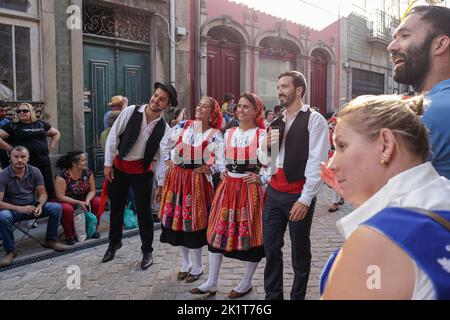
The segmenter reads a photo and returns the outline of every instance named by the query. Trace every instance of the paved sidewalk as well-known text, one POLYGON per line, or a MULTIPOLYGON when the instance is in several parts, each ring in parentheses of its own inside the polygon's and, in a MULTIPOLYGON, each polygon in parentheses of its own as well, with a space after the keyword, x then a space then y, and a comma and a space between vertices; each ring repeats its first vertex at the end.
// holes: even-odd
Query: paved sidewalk
MULTIPOLYGON (((208 272, 207 248, 203 251, 204 274, 198 281, 190 284, 177 281, 176 276, 182 263, 182 259, 179 249, 159 242, 160 230, 155 233, 154 250, 154 265, 146 271, 140 270, 140 238, 137 236, 123 240, 124 246, 117 252, 115 261, 105 264, 99 263, 108 245, 102 245, 0 273, 0 283, 1 299, 37 299, 41 300, 90 299, 111 299, 126 300, 130 299, 169 300, 200 300, 206 298, 189 295, 188 290, 206 281, 208 272), (66 269, 74 264, 81 269, 81 289, 69 290, 66 285, 69 275, 66 269)), ((330 196, 329 188, 324 187, 319 196, 312 228, 312 262, 310 279, 306 299, 319 299, 319 279, 322 268, 331 253, 338 247, 342 245, 343 239, 337 231, 335 225, 336 221, 352 210, 346 204, 336 213, 327 213, 330 196)), ((224 258, 220 275, 217 295, 208 299, 227 300, 226 294, 235 287, 245 272, 245 264, 239 261, 224 258)), ((284 273, 285 299, 289 299, 289 294, 293 279, 293 271, 290 262, 290 241, 287 231, 284 252, 284 273)), ((264 258, 259 265, 253 279, 254 290, 243 299, 264 300, 263 272, 265 263, 264 258)))

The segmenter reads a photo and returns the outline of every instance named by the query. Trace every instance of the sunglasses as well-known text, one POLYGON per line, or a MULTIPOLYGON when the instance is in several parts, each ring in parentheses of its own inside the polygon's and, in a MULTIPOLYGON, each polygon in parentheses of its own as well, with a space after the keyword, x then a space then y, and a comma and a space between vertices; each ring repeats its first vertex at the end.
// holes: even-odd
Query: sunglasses
POLYGON ((18 114, 22 113, 26 113, 25 114, 30 112, 30 110, 26 109, 20 109, 16 111, 18 114))

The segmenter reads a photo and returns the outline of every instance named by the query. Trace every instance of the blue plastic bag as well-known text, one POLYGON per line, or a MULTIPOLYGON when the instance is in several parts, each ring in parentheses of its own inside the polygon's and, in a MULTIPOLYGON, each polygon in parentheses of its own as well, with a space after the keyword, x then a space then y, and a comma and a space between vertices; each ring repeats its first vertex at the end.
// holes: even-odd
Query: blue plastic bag
POLYGON ((124 212, 124 225, 125 229, 133 229, 138 227, 138 222, 136 216, 134 212, 131 208, 132 204, 130 201, 127 207, 124 212))
POLYGON ((95 234, 97 227, 97 218, 93 213, 89 212, 85 212, 86 230, 87 239, 88 238, 93 238, 91 237, 95 234))

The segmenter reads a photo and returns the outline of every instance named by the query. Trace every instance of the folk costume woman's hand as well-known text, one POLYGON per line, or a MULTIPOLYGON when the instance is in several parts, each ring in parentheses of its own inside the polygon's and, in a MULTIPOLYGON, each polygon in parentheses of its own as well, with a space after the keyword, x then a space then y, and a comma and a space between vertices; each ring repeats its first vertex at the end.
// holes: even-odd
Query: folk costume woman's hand
POLYGON ((197 174, 201 174, 212 175, 212 172, 209 166, 208 165, 204 165, 200 167, 193 170, 193 172, 197 174))
POLYGON ((261 181, 259 175, 254 173, 249 173, 248 176, 244 177, 243 179, 246 183, 250 184, 253 183, 257 183, 261 184, 261 181))

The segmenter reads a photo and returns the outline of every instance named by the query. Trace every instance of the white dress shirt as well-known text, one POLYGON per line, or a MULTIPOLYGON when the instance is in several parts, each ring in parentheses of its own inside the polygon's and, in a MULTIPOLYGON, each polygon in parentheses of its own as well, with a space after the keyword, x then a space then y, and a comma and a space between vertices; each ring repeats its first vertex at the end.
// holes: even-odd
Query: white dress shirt
MULTIPOLYGON (((129 121, 134 111, 135 107, 133 104, 121 112, 111 129, 106 142, 105 151, 105 161, 104 165, 111 167, 113 164, 115 158, 118 154, 118 148, 120 141, 119 137, 124 132, 129 121)), ((161 117, 161 116, 147 124, 146 115, 144 111, 147 105, 142 105, 138 110, 142 115, 142 119, 140 133, 136 142, 131 150, 123 160, 132 161, 140 160, 144 159, 145 150, 147 141, 161 117)), ((161 176, 165 170, 165 163, 157 160, 156 170, 155 171, 158 182, 163 178, 161 176)), ((154 158, 159 159, 159 147, 154 158)), ((166 123, 165 132, 166 134, 170 128, 166 123)))
MULTIPOLYGON (((297 200, 309 207, 314 197, 316 197, 322 187, 323 183, 320 177, 320 162, 326 162, 328 158, 328 152, 330 148, 329 133, 329 129, 328 124, 321 114, 312 110, 311 113, 308 124, 309 138, 309 154, 305 170, 305 176, 306 180, 301 193, 301 197, 297 200)), ((283 116, 283 120, 286 124, 283 141, 276 160, 276 168, 283 168, 284 163, 286 139, 288 132, 299 112, 306 112, 310 109, 310 105, 303 105, 301 109, 291 117, 288 123, 286 111, 283 116)), ((264 143, 258 150, 258 157, 263 164, 269 167, 271 161, 269 156, 268 158, 264 143)))

